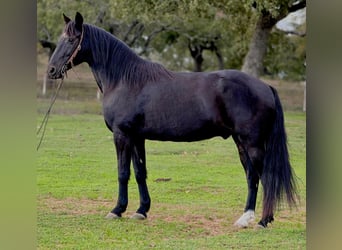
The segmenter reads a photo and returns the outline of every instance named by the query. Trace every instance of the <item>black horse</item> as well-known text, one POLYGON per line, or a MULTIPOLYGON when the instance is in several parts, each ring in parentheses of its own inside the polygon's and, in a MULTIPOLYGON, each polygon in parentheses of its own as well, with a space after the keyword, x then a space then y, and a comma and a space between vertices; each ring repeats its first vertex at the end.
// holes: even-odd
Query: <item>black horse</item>
POLYGON ((245 228, 254 217, 259 181, 263 184, 263 212, 259 225, 265 227, 274 220, 273 215, 276 207, 285 195, 290 205, 295 203, 296 194, 292 168, 290 167, 284 124, 283 110, 277 93, 275 89, 259 80, 237 70, 226 70, 204 73, 175 72, 165 69, 162 65, 145 60, 139 57, 121 41, 103 29, 84 23, 81 13, 76 13, 74 21, 64 15, 65 27, 56 49, 49 62, 48 75, 52 79, 63 78, 68 69, 83 62, 88 63, 103 94, 103 112, 106 125, 113 133, 117 155, 119 191, 117 204, 106 218, 119 218, 126 209, 128 202, 128 183, 130 175, 130 163, 132 159, 140 196, 140 206, 132 218, 145 219, 150 208, 150 198, 146 182, 147 174, 145 152, 145 140, 176 141, 197 141, 219 136, 225 139, 231 135, 238 148, 240 158, 246 174, 248 186, 248 195, 244 213, 235 224, 245 228))

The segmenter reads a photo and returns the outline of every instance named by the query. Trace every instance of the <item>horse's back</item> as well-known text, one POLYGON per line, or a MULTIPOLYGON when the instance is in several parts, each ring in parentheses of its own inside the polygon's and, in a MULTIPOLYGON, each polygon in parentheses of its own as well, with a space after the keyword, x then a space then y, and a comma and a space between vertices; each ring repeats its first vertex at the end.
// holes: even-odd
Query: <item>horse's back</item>
POLYGON ((256 98, 256 101, 263 101, 267 105, 274 106, 274 99, 272 91, 269 85, 265 83, 259 79, 237 70, 221 70, 223 71, 212 72, 219 76, 224 84, 225 89, 223 90, 225 91, 229 90, 233 91, 239 89, 242 94, 244 90, 256 98))

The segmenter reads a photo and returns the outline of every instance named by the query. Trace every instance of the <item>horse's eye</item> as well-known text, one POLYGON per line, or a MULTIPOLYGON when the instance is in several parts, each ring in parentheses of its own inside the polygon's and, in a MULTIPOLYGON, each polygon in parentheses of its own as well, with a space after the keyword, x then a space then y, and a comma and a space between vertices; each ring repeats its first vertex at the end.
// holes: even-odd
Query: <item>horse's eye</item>
POLYGON ((68 40, 68 42, 73 43, 75 39, 71 37, 69 37, 68 40))

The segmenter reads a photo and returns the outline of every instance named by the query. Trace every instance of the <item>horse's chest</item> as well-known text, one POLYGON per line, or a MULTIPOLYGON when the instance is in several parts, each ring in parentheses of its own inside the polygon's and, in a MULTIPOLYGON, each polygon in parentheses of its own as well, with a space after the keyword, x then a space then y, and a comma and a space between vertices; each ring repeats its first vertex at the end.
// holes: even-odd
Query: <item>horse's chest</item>
POLYGON ((112 131, 118 128, 121 130, 129 129, 128 128, 134 125, 132 124, 135 116, 135 107, 134 98, 128 95, 118 95, 115 94, 111 95, 104 96, 103 103, 103 113, 106 124, 110 127, 112 131))

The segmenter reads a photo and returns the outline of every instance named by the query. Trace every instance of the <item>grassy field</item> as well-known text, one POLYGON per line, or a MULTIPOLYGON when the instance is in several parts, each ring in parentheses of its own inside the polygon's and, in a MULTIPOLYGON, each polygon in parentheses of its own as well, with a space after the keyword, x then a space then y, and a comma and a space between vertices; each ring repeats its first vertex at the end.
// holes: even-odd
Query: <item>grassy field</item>
MULTIPOLYGON (((138 191, 133 177, 129 185, 129 195, 130 201, 127 212, 122 220, 108 221, 103 218, 112 208, 117 196, 117 183, 116 162, 111 134, 106 129, 101 116, 92 114, 74 115, 51 115, 43 144, 38 153, 37 179, 38 209, 38 249, 145 249, 149 248, 164 249, 231 249, 235 248, 260 249, 305 249, 306 215, 305 204, 305 115, 297 113, 287 113, 286 117, 292 163, 299 180, 299 188, 302 199, 298 209, 289 210, 286 206, 275 214, 275 223, 266 230, 257 230, 253 228, 242 230, 238 230, 233 227, 233 222, 241 215, 246 197, 246 183, 242 167, 239 162, 236 149, 231 139, 225 140, 218 138, 194 143, 146 142, 149 177, 148 183, 152 199, 152 207, 147 221, 132 221, 127 218, 138 208, 138 191), (157 179, 172 178, 167 183, 157 179)), ((261 217, 260 194, 257 209, 257 220, 261 217)))
MULTIPOLYGON (((147 221, 132 221, 127 218, 138 208, 138 191, 133 177, 129 185, 129 207, 122 220, 108 221, 103 218, 112 209, 117 196, 117 181, 116 162, 111 134, 104 125, 102 116, 95 114, 81 114, 67 115, 53 114, 50 118, 45 137, 37 158, 38 249, 145 249, 149 248, 164 249, 231 249, 235 248, 258 249, 305 249, 306 243, 305 180, 305 114, 295 112, 286 114, 286 120, 292 164, 299 179, 299 188, 302 199, 298 209, 289 210, 286 206, 275 214, 275 223, 266 230, 257 230, 253 228, 237 231, 233 226, 233 222, 241 215, 246 197, 246 183, 243 171, 239 161, 236 148, 231 139, 223 140, 219 138, 193 143, 177 143, 148 141, 146 145, 149 175, 148 183, 152 199, 152 207, 147 221), (164 178, 172 178, 168 182, 157 181, 164 178)), ((260 194, 257 209, 257 220, 261 217, 260 194)), ((38 121, 43 117, 39 114, 38 121)))
MULTIPOLYGON (((280 95, 286 100, 286 123, 291 161, 298 179, 298 184, 301 201, 298 207, 291 210, 286 205, 275 213, 275 222, 265 230, 251 228, 239 230, 233 226, 234 221, 242 214, 246 199, 247 189, 244 172, 239 160, 237 150, 231 139, 225 140, 219 138, 193 143, 179 143, 146 141, 148 184, 152 201, 152 205, 146 221, 133 221, 128 218, 137 208, 139 203, 138 190, 133 175, 129 184, 129 207, 121 220, 109 221, 103 218, 114 207, 117 196, 117 180, 116 161, 112 135, 105 126, 101 112, 101 101, 96 99, 96 84, 81 84, 71 76, 65 83, 51 114, 42 145, 37 154, 37 207, 38 249, 306 249, 306 115, 300 111, 301 100, 293 104, 294 96, 299 100, 302 93, 298 85, 291 85, 292 92, 280 91, 280 95), (159 181, 165 179, 170 181, 159 181)), ((49 103, 49 99, 40 95, 40 84, 37 84, 37 127, 41 121, 49 103)), ((256 212, 256 222, 261 218, 261 189, 259 194, 256 212)), ((53 87, 49 86, 48 98, 53 91, 53 87)), ((282 87, 283 83, 275 83, 282 87)))

